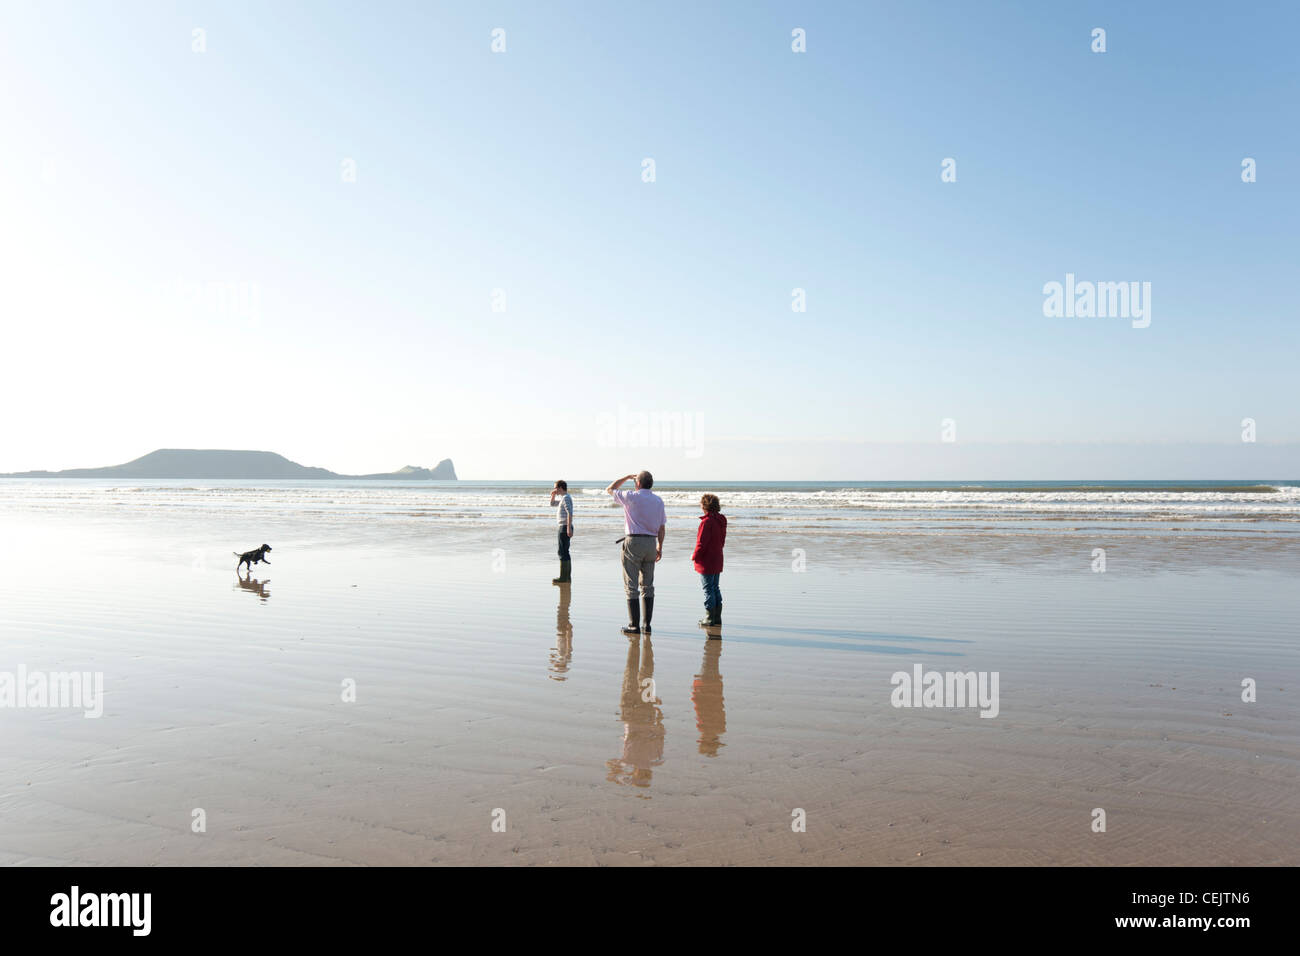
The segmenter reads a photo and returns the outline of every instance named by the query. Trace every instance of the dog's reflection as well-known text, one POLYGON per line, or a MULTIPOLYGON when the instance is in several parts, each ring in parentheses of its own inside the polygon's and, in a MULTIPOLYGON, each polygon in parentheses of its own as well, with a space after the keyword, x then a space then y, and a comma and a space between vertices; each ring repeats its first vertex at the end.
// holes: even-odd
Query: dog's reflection
POLYGON ((247 591, 255 593, 260 599, 261 603, 266 603, 269 597, 269 592, 267 588, 271 580, 260 581, 249 576, 242 576, 237 573, 238 588, 247 591))

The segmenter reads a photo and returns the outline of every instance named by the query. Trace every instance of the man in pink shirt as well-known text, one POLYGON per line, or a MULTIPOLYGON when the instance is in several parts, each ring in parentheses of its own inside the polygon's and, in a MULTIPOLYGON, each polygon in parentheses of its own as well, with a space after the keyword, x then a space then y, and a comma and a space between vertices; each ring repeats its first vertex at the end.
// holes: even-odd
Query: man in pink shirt
POLYGON ((654 577, 655 563, 662 558, 662 547, 666 531, 666 514, 663 500, 652 492, 653 476, 647 470, 635 475, 631 474, 615 480, 604 490, 624 507, 626 536, 618 540, 622 545, 622 567, 630 624, 622 629, 623 634, 634 635, 641 633, 641 603, 638 599, 638 582, 644 607, 643 632, 650 635, 654 601, 654 577), (624 483, 635 478, 635 491, 618 490, 624 483))

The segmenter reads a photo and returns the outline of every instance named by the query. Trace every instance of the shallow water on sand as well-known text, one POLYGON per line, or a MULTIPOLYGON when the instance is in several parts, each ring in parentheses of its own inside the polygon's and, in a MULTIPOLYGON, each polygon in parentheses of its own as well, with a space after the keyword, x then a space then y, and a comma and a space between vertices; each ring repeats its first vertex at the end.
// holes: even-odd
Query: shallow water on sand
POLYGON ((103 671, 104 717, 57 709, 0 709, 0 864, 770 863, 1293 864, 1300 862, 1300 667, 1295 628, 1300 547, 1287 536, 1009 534, 775 534, 737 522, 728 542, 722 641, 694 627, 702 599, 682 521, 675 524, 660 568, 653 638, 630 641, 618 632, 624 610, 611 521, 585 520, 575 541, 573 585, 553 587, 552 528, 538 523, 467 527, 436 521, 397 533, 372 519, 321 522, 300 514, 273 519, 179 508, 161 514, 56 508, 6 512, 0 669, 103 671), (997 671, 1000 711, 891 707, 891 675, 917 665, 939 671, 997 671), (271 566, 239 580, 229 554, 269 540, 271 566), (1242 703, 1242 678, 1258 682, 1258 702, 1242 703), (1093 547, 1106 547, 1107 572, 1092 573, 1093 547), (1093 808, 1106 810, 1107 832, 1092 832, 1093 808), (190 832, 194 809, 206 812, 206 833, 190 832), (791 831, 794 810, 806 812, 807 832, 791 831), (344 680, 356 681, 356 702, 340 699, 344 680))

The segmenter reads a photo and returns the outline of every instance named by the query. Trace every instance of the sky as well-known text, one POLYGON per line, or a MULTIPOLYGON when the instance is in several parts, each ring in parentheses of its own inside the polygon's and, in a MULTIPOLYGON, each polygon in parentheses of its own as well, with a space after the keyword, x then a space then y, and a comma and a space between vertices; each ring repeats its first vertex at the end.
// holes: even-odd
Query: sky
POLYGON ((1300 476, 1300 419, 1296 412, 1300 58, 1294 54, 1300 7, 1293 3, 824 2, 820 3, 5 3, 0 19, 0 471, 114 465, 161 447, 262 449, 344 473, 376 472, 452 458, 462 478, 616 477, 644 467, 690 479, 1272 477, 1300 476), (1045 285, 1067 277, 1149 287, 1149 326, 1121 316, 1045 316, 1045 285))

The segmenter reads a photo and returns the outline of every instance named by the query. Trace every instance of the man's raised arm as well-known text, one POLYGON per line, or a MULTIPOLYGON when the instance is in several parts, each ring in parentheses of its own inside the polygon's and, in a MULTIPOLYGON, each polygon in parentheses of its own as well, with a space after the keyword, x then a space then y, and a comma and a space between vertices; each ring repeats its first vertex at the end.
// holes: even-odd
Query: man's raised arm
POLYGON ((605 494, 611 494, 627 481, 636 477, 635 473, 633 473, 622 477, 613 481, 605 490, 605 494))

